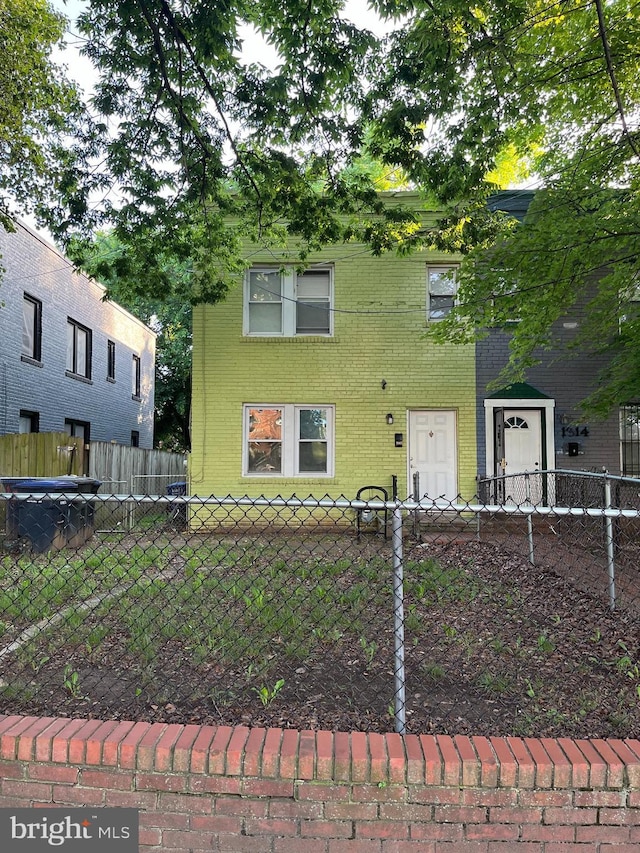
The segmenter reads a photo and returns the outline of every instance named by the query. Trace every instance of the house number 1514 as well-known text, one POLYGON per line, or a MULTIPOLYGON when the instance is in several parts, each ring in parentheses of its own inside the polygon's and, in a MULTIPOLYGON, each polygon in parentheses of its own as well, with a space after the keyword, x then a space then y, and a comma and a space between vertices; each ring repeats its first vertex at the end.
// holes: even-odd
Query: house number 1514
POLYGON ((562 438, 577 437, 581 436, 586 437, 589 435, 589 428, 585 425, 582 426, 578 425, 573 426, 562 426, 562 438))

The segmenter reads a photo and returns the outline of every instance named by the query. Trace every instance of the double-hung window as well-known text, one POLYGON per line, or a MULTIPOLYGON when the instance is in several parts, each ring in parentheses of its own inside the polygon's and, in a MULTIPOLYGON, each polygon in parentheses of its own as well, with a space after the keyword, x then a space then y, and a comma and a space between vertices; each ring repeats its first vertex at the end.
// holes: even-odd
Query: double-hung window
POLYGON ((91 379, 91 342, 92 334, 90 330, 72 319, 68 317, 67 330, 67 372, 87 379, 91 379))
POLYGON ((41 360, 42 316, 42 302, 25 293, 23 299, 22 351, 22 356, 37 361, 41 360))
POLYGON ((329 335, 331 331, 331 280, 329 270, 310 270, 296 276, 295 284, 296 308, 296 320, 295 335, 329 335))
POLYGON ((245 291, 244 331, 247 336, 275 336, 290 337, 308 335, 328 336, 332 334, 332 271, 329 267, 297 272, 291 267, 280 269, 265 267, 255 267, 247 272, 245 291))
POLYGON ((323 405, 266 404, 262 405, 245 405, 244 410, 244 475, 302 477, 333 476, 334 463, 333 434, 334 411, 333 406, 323 405))
POLYGON ((447 316, 455 304, 457 289, 457 265, 429 265, 427 269, 427 317, 430 322, 440 320, 447 316))

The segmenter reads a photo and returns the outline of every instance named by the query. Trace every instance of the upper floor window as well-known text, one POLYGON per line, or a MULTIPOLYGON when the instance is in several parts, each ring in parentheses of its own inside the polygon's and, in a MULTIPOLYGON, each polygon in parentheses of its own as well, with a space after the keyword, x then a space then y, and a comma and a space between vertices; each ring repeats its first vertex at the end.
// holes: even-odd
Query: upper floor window
POLYGON ((624 308, 620 315, 620 325, 626 322, 637 320, 640 313, 640 283, 637 283, 637 279, 634 279, 634 283, 628 287, 621 301, 624 308))
POLYGON ((141 397, 141 366, 140 357, 136 355, 133 355, 132 364, 132 397, 138 399, 141 397))
POLYGON ((246 335, 291 337, 302 335, 317 335, 328 336, 332 334, 332 270, 328 268, 309 270, 298 274, 292 267, 284 270, 264 267, 250 269, 246 279, 244 313, 244 330, 246 335))
POLYGON ((332 475, 334 464, 333 437, 334 406, 300 406, 288 404, 246 405, 244 414, 245 450, 244 473, 248 475, 269 475, 289 477, 300 476, 312 477, 332 475))
POLYGON ((23 316, 22 339, 22 355, 40 362, 41 358, 42 318, 42 302, 25 293, 23 299, 23 316))
POLYGON ((454 306, 457 290, 457 265, 436 265, 427 267, 427 317, 429 321, 444 319, 454 306))
POLYGON ((107 379, 111 381, 115 381, 115 372, 116 350, 116 345, 114 341, 108 339, 107 344, 107 379))
POLYGON ((90 330, 70 318, 69 317, 67 327, 67 371, 76 375, 89 379, 91 378, 91 348, 92 334, 90 330))

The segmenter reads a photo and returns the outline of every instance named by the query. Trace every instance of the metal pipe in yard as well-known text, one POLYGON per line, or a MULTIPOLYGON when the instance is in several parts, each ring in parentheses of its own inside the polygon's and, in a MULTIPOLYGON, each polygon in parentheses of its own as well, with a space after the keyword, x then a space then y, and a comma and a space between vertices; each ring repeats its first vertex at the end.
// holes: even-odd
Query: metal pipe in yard
MULTIPOLYGON (((417 470, 413 475, 413 498, 417 505, 420 500, 419 473, 417 470)), ((415 538, 418 539, 420 531, 420 514, 418 509, 416 509, 413 514, 413 533, 415 538)))
MULTIPOLYGON (((533 566, 535 563, 533 533, 533 513, 531 512, 527 514, 527 527, 529 551, 529 561, 533 566)), ((526 502, 530 504, 532 503, 531 498, 531 490, 530 477, 529 473, 525 472, 525 476, 526 502)))
POLYGON ((396 502, 392 517, 393 587, 394 629, 394 685, 395 689, 394 706, 395 731, 400 734, 406 734, 405 650, 404 625, 404 593, 403 589, 404 579, 402 530, 402 514, 399 502, 396 502))
MULTIPOLYGON (((614 548, 613 525, 613 518, 609 515, 605 515, 605 530, 607 558, 609 601, 611 610, 615 610, 616 601, 615 578, 615 561, 614 548)), ((609 478, 605 476, 605 508, 609 510, 612 506, 611 493, 611 482, 609 478)))
POLYGON ((529 513, 527 517, 528 545, 529 545, 529 561, 531 565, 535 565, 534 545, 533 532, 533 513, 529 513))

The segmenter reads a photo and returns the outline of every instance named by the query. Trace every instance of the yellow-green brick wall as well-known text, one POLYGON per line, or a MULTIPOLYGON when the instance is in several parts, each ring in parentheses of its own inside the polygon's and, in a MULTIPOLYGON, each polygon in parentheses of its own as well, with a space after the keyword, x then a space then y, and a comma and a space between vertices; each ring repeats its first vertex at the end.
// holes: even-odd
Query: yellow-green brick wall
MULTIPOLYGON (((241 278, 223 303, 197 306, 194 312, 192 438, 189 476, 192 495, 280 495, 353 497, 360 486, 376 484, 391 488, 392 475, 397 475, 399 497, 406 497, 411 490, 407 475, 408 409, 449 409, 457 412, 458 490, 470 498, 475 492, 476 456, 474 345, 437 345, 426 339, 426 264, 452 262, 446 256, 422 252, 403 258, 392 254, 373 258, 363 246, 347 245, 328 249, 309 260, 334 265, 334 337, 284 338, 243 337, 243 287, 241 278), (243 407, 244 403, 263 404, 335 405, 335 477, 242 477, 243 407), (401 431, 405 445, 395 448, 394 435, 401 431), (394 425, 385 423, 388 412, 394 414, 394 425)), ((272 254, 252 254, 253 264, 274 263, 272 254)))

